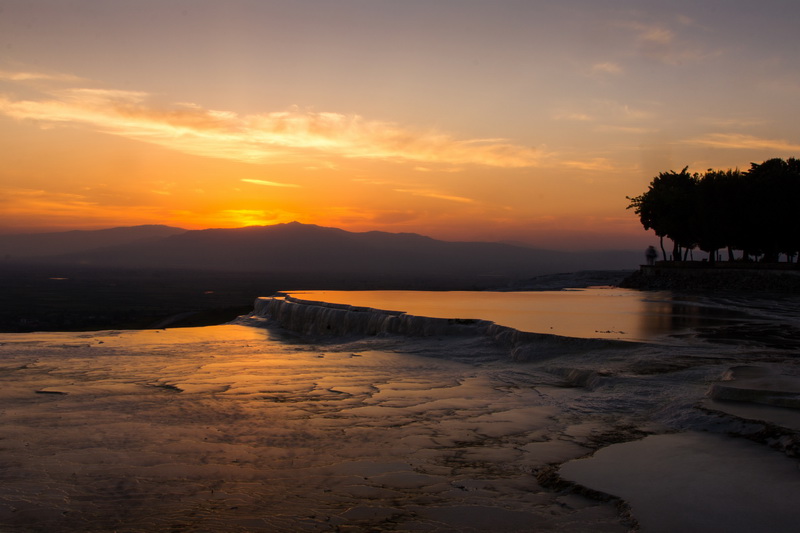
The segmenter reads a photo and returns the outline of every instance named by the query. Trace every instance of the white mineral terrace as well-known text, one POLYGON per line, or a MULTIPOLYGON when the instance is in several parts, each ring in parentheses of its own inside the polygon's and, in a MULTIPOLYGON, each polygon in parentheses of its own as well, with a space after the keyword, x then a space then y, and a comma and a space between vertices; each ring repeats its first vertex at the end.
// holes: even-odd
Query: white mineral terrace
POLYGON ((669 345, 524 334, 483 321, 411 318, 392 313, 312 305, 267 299, 237 325, 122 332, 0 334, 0 531, 270 531, 628 531, 638 525, 642 531, 795 531, 800 518, 798 375, 800 371, 796 331, 790 320, 798 311, 784 301, 785 321, 750 323, 669 345))

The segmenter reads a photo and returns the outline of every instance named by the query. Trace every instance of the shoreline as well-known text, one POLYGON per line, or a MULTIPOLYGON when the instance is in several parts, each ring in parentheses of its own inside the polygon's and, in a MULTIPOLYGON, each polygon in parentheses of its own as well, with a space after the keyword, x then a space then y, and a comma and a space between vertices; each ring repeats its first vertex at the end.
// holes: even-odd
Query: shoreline
POLYGON ((406 290, 449 291, 456 290, 497 291, 556 290, 566 287, 584 287, 590 285, 617 285, 630 271, 609 271, 591 270, 568 273, 540 275, 525 279, 491 278, 487 276, 481 279, 426 279, 390 277, 381 281, 334 275, 324 276, 284 273, 185 271, 151 269, 139 270, 86 268, 39 265, 17 266, 0 264, 0 332, 19 333, 42 331, 93 331, 113 329, 131 330, 170 327, 188 327, 226 323, 250 311, 255 298, 274 294, 280 290, 406 290))
POLYGON ((654 265, 644 265, 620 282, 620 287, 643 290, 694 290, 714 292, 767 292, 800 293, 800 265, 792 263, 771 264, 749 263, 722 263, 711 264, 704 262, 659 262, 654 265))

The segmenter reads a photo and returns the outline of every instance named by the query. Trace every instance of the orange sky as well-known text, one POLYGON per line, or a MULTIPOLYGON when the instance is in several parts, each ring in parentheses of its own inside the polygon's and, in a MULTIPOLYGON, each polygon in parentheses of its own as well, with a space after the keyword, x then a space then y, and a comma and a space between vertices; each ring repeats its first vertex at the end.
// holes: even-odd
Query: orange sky
POLYGON ((609 2, 567 1, 548 6, 522 1, 433 2, 345 1, 113 2, 29 0, 4 4, 0 24, 0 141, 5 158, 0 173, 0 232, 107 227, 157 223, 196 229, 298 221, 355 230, 411 231, 442 239, 519 241, 554 248, 640 248, 654 240, 626 208, 626 196, 640 194, 658 171, 741 167, 773 157, 794 157, 800 152, 798 36, 794 30, 800 7, 779 2, 719 2, 609 2))

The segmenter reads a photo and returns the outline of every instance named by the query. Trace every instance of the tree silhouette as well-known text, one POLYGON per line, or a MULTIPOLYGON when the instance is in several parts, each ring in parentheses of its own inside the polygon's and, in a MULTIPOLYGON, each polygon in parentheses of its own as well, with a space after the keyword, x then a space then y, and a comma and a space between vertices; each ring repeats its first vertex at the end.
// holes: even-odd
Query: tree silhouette
POLYGON ((628 207, 634 209, 645 229, 652 229, 661 239, 662 253, 666 259, 666 253, 663 244, 663 237, 669 237, 673 242, 673 251, 672 256, 674 260, 682 259, 681 248, 690 249, 695 243, 695 236, 693 232, 693 220, 696 209, 695 202, 695 190, 697 183, 697 175, 687 173, 688 166, 679 173, 672 171, 666 173, 662 172, 651 183, 647 192, 637 197, 628 197, 631 203, 628 207))
POLYGON ((777 158, 755 164, 745 173, 735 170, 722 171, 710 169, 702 175, 688 172, 686 167, 680 172, 662 172, 652 180, 647 191, 639 196, 629 198, 629 209, 633 208, 645 229, 652 229, 661 240, 662 255, 666 258, 663 241, 665 236, 673 241, 672 260, 685 260, 688 252, 696 246, 708 253, 710 262, 716 262, 720 248, 727 248, 729 261, 734 259, 734 250, 741 250, 744 261, 761 257, 763 262, 776 262, 783 253, 790 262, 800 251, 800 218, 796 214, 800 199, 800 160, 792 158, 785 161, 777 158))
POLYGON ((741 214, 745 207, 741 201, 741 196, 737 192, 742 186, 742 176, 738 170, 729 170, 725 171, 709 170, 697 183, 696 210, 695 219, 698 248, 709 254, 709 262, 715 262, 718 258, 718 249, 723 248, 728 248, 728 261, 733 259, 733 244, 742 231, 741 214))
POLYGON ((747 243, 764 255, 764 261, 772 262, 777 261, 779 253, 794 255, 798 250, 797 233, 798 229, 797 216, 797 203, 800 198, 800 161, 793 159, 786 161, 779 159, 771 159, 759 164, 751 164, 751 168, 748 172, 749 190, 751 195, 753 214, 750 233, 751 241, 747 243))

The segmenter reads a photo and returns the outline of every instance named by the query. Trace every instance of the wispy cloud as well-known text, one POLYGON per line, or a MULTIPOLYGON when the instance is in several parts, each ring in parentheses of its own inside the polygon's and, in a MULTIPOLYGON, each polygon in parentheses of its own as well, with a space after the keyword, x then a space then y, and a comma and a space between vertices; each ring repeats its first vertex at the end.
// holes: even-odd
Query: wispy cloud
POLYGON ((699 33, 693 20, 686 17, 678 17, 674 20, 658 23, 630 22, 621 23, 620 26, 632 31, 635 36, 635 48, 643 57, 668 65, 678 65, 689 62, 694 62, 719 55, 720 51, 710 49, 697 41, 695 35, 699 33), (680 31, 688 28, 690 31, 680 31))
POLYGON ((553 119, 558 120, 572 121, 581 122, 589 122, 595 120, 591 115, 581 112, 575 112, 563 111, 561 112, 557 112, 553 115, 553 119))
MULTIPOLYGON (((467 197, 455 195, 422 185, 412 184, 410 185, 396 181, 359 178, 355 178, 351 181, 367 185, 377 186, 392 190, 392 191, 415 196, 466 204, 472 204, 477 203, 475 199, 467 197)), ((415 168, 414 170, 421 172, 427 172, 427 169, 415 168)))
POLYGON ((602 132, 608 132, 641 135, 649 133, 653 133, 656 129, 652 127, 636 126, 612 125, 598 125, 595 129, 595 131, 602 132))
POLYGON ((567 167, 581 170, 594 171, 610 171, 618 169, 618 166, 608 159, 606 158, 599 157, 587 160, 564 161, 563 165, 567 167))
POLYGON ((462 203, 475 203, 475 200, 470 198, 452 195, 429 189, 418 189, 398 188, 394 191, 411 194, 417 196, 462 203))
POLYGON ((297 184, 283 183, 271 181, 255 179, 250 179, 244 178, 240 181, 249 183, 263 186, 276 187, 300 187, 297 184))
POLYGON ((709 125, 716 128, 735 129, 741 129, 750 128, 754 126, 760 126, 765 124, 766 120, 762 118, 734 118, 702 117, 697 119, 698 123, 709 125))
POLYGON ((29 228, 44 226, 72 225, 76 220, 80 220, 82 226, 105 226, 132 223, 164 223, 163 213, 158 213, 158 208, 150 205, 144 206, 108 204, 86 195, 37 189, 6 187, 0 187, 0 225, 12 225, 21 224, 29 228))
POLYGON ((58 214, 77 212, 96 207, 95 203, 91 202, 87 197, 79 194, 50 192, 39 189, 15 188, 0 188, 0 205, 4 214, 18 214, 30 211, 37 212, 41 209, 53 210, 58 214))
POLYGON ((382 224, 397 224, 411 221, 420 218, 419 212, 411 211, 380 211, 375 213, 370 217, 372 221, 382 224))
POLYGON ((43 125, 65 125, 78 126, 155 144, 188 154, 260 163, 307 159, 311 155, 407 161, 423 164, 443 164, 454 165, 473 164, 500 167, 527 167, 539 165, 543 155, 534 148, 518 145, 504 139, 458 139, 446 133, 431 130, 421 131, 394 123, 367 119, 358 115, 311 111, 297 109, 248 115, 203 108, 194 104, 175 104, 165 108, 153 105, 149 94, 143 92, 75 87, 49 90, 37 99, 19 99, 0 95, 0 113, 21 120, 34 120, 43 125))
POLYGON ((657 116, 658 103, 652 102, 640 102, 639 104, 647 107, 635 107, 626 103, 609 100, 596 100, 589 102, 583 102, 576 105, 576 109, 565 108, 554 110, 552 118, 559 121, 594 123, 599 125, 608 124, 616 124, 629 126, 633 123, 651 123, 657 116))
POLYGON ((13 72, 0 70, 0 80, 19 82, 51 81, 70 82, 74 83, 86 81, 79 77, 67 74, 50 74, 38 72, 13 72))
POLYGON ((619 64, 612 62, 600 62, 602 63, 597 63, 592 66, 591 72, 595 74, 618 74, 623 72, 623 68, 619 64))
POLYGON ((791 151, 795 152, 800 150, 800 144, 780 139, 766 139, 744 134, 727 134, 716 133, 683 141, 687 144, 695 144, 717 148, 732 149, 759 149, 785 151, 791 151))
POLYGON ((464 169, 456 167, 434 168, 418 166, 412 169, 418 172, 426 172, 449 173, 457 173, 462 171, 464 169))
POLYGON ((352 181, 358 183, 370 185, 383 186, 393 186, 394 182, 383 179, 367 178, 352 178, 352 181))

